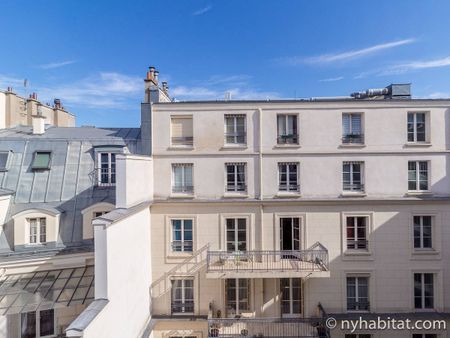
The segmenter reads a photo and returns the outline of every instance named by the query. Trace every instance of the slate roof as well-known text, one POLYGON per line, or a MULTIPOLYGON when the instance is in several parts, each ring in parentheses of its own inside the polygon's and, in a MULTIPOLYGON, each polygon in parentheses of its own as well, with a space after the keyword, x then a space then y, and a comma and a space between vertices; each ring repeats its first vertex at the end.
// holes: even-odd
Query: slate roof
POLYGON ((8 170, 0 173, 0 195, 12 193, 10 206, 4 228, 0 233, 0 260, 10 256, 29 255, 29 251, 25 248, 14 251, 13 242, 11 216, 26 209, 40 208, 45 209, 55 209, 60 211, 60 227, 59 240, 56 244, 55 251, 80 249, 84 251, 87 247, 92 247, 92 241, 82 241, 82 218, 81 211, 91 205, 101 202, 115 203, 115 187, 96 187, 94 173, 95 169, 94 148, 101 146, 123 146, 129 153, 139 153, 140 128, 53 127, 47 127, 44 135, 33 135, 31 127, 21 126, 13 128, 0 130, 0 151, 10 151, 8 163, 8 170), (52 151, 50 170, 36 171, 31 169, 34 151, 52 151))

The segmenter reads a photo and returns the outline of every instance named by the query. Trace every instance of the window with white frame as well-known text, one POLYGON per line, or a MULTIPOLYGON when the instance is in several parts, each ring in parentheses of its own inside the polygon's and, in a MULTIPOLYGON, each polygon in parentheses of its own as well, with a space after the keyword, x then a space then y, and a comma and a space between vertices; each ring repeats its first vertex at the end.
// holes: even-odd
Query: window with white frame
POLYGON ((429 165, 428 161, 408 161, 408 191, 428 191, 429 187, 429 165))
POLYGON ((172 288, 171 311, 173 314, 194 313, 194 278, 181 278, 171 280, 172 288))
POLYGON ((297 115, 293 114, 277 114, 277 131, 278 129, 277 138, 277 144, 298 144, 299 142, 297 122, 297 115))
POLYGON ((427 142, 426 127, 426 113, 422 112, 408 112, 407 124, 408 142, 427 142))
POLYGON ((40 218, 30 218, 28 219, 29 229, 29 243, 32 244, 39 244, 46 243, 47 232, 46 219, 47 218, 42 217, 40 218))
POLYGON ((33 312, 22 313, 20 319, 20 338, 37 338, 53 336, 56 332, 55 331, 55 318, 53 308, 48 310, 44 310, 33 312))
POLYGON ((116 183, 116 153, 108 152, 99 152, 97 156, 98 156, 97 160, 98 166, 97 170, 98 174, 98 186, 114 186, 116 183))
POLYGON ((347 144, 364 144, 364 137, 362 129, 362 113, 342 113, 342 128, 343 132, 342 139, 342 143, 347 144))
POLYGON ((245 192, 247 188, 246 185, 246 163, 225 163, 226 171, 226 192, 245 192))
POLYGON ((290 163, 278 163, 279 177, 279 191, 294 192, 299 192, 299 164, 295 162, 290 163))
POLYGON ((246 116, 244 115, 225 114, 225 144, 246 144, 246 122, 245 124, 246 116))
POLYGON ((433 216, 419 216, 415 215, 417 216, 413 216, 413 224, 414 230, 413 228, 414 238, 414 249, 432 249, 433 245, 432 236, 432 230, 433 216))
POLYGON ((175 117, 171 117, 171 146, 193 146, 193 120, 192 116, 177 116, 175 117))
POLYGON ((439 336, 436 334, 414 334, 413 333, 412 338, 436 338, 439 336))
POLYGON ((414 305, 415 309, 434 309, 434 273, 414 273, 414 305))
POLYGON ((247 250, 247 218, 226 218, 226 249, 228 252, 245 251, 247 250))
POLYGON ((172 193, 179 193, 192 194, 194 190, 193 183, 193 163, 179 163, 177 164, 172 164, 172 177, 173 175, 172 184, 172 193))
POLYGON ((347 249, 354 250, 368 250, 368 241, 367 230, 368 216, 346 216, 346 233, 347 249))
POLYGON ((364 192, 364 162, 343 162, 343 191, 348 192, 364 192))
POLYGON ((241 314, 243 312, 249 311, 250 307, 250 281, 247 279, 225 279, 226 303, 226 307, 227 315, 231 317, 232 316, 241 314))
POLYGON ((282 316, 295 316, 301 314, 302 310, 302 283, 301 278, 280 278, 281 303, 281 312, 282 316))
POLYGON ((186 252, 190 253, 193 252, 193 220, 189 219, 171 219, 172 231, 172 252, 186 252))
POLYGON ((369 304, 369 277, 365 276, 347 276, 347 310, 352 311, 368 311, 370 307, 369 304))

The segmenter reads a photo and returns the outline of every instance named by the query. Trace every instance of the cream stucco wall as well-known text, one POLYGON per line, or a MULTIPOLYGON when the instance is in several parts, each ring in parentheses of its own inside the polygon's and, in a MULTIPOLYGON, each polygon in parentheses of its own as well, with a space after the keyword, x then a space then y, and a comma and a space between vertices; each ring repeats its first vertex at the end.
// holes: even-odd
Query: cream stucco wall
POLYGON ((92 239, 94 236, 94 231, 92 223, 92 221, 94 218, 94 213, 97 212, 109 212, 115 208, 113 204, 105 202, 102 202, 92 205, 85 209, 81 212, 83 217, 83 239, 92 239))

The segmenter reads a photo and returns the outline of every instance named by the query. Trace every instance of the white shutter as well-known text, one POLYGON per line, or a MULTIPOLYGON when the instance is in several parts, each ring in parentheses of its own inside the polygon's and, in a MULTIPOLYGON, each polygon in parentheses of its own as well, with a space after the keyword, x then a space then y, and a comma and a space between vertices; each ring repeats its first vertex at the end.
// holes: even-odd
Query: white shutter
POLYGON ((172 118, 172 137, 175 138, 180 138, 193 137, 193 126, 192 117, 174 117, 176 118, 172 118))

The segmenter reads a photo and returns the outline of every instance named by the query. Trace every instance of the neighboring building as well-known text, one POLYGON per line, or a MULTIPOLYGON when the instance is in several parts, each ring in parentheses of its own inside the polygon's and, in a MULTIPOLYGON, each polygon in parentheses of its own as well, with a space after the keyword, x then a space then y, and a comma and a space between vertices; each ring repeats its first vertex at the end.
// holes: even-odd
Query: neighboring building
POLYGON ((39 101, 36 93, 32 93, 28 99, 17 95, 10 86, 6 91, 0 91, 0 129, 5 128, 11 128, 21 125, 28 126, 32 126, 32 117, 35 115, 42 115, 45 119, 45 124, 60 127, 75 127, 75 116, 66 110, 62 105, 60 99, 55 99, 52 106, 47 103, 45 104, 39 101))
POLYGON ((113 129, 88 127, 75 128, 43 127, 44 118, 33 117, 39 121, 33 122, 35 129, 24 126, 0 130, 0 337, 14 338, 19 337, 51 337, 64 334, 65 329, 94 299, 94 255, 92 219, 110 211, 115 208, 115 156, 120 153, 137 152, 140 130, 136 128, 113 129))
MULTIPOLYGON (((95 246, 95 299, 66 329, 67 337, 104 338, 304 337, 382 338, 386 337, 443 338, 448 334, 443 330, 364 331, 354 333, 326 329, 324 321, 328 314, 338 319, 387 317, 417 319, 441 319, 450 325, 450 290, 444 282, 450 278, 450 248, 444 244, 450 241, 450 208, 449 150, 450 100, 411 99, 409 85, 393 85, 383 89, 356 93, 352 97, 304 100, 175 102, 170 100, 166 82, 159 88, 157 72, 151 67, 145 82, 145 94, 141 109, 141 128, 135 149, 115 157, 116 174, 115 209, 92 220, 95 246)), ((49 185, 34 173, 34 180, 18 181, 17 187, 49 185)), ((86 181, 95 166, 91 161, 90 169, 76 174, 69 168, 65 171, 86 181)), ((67 231, 81 241, 80 222, 74 227, 67 231)), ((46 196, 41 192, 19 194, 15 196, 46 196)), ((75 194, 84 190, 69 184, 75 194)), ((45 135, 63 128, 49 128, 45 135)), ((30 161, 22 171, 30 172, 30 161)), ((71 134, 63 142, 71 142, 71 134)))

